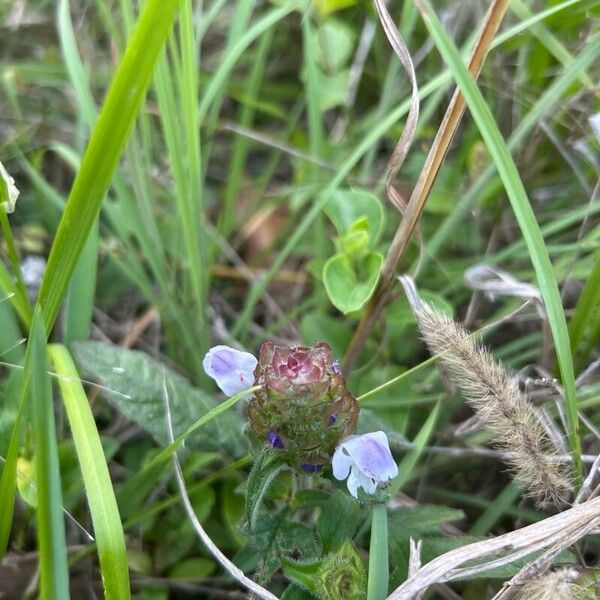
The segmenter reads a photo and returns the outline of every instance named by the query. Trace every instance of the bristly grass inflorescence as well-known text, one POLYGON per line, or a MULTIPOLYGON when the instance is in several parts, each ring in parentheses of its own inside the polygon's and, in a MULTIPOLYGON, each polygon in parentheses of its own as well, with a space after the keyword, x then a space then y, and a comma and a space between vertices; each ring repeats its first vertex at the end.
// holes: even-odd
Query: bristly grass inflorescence
POLYGON ((517 479, 522 482, 540 505, 550 503, 558 505, 565 500, 571 490, 571 486, 566 469, 558 459, 556 449, 542 426, 536 410, 520 390, 517 382, 504 367, 493 359, 488 350, 476 343, 468 332, 450 318, 425 303, 421 303, 416 311, 417 320, 425 342, 433 353, 438 354, 444 368, 477 413, 483 425, 494 431, 494 444, 511 455, 510 464, 517 479))

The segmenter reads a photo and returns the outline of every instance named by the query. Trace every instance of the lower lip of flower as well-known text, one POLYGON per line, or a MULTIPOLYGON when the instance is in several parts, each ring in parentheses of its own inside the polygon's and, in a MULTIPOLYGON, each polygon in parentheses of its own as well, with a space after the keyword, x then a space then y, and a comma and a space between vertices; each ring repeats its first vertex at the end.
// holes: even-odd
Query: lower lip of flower
POLYGON ((308 463, 302 463, 300 466, 301 469, 307 472, 317 472, 321 471, 322 467, 322 465, 316 465, 308 463))

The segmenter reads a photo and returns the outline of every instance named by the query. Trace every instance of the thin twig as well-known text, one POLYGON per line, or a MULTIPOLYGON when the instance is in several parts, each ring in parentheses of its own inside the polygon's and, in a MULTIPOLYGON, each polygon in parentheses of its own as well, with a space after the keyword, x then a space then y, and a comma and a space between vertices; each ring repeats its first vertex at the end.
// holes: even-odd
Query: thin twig
MULTIPOLYGON (((188 494, 180 462, 175 452, 172 459, 178 487, 184 508, 198 536, 212 555, 228 573, 249 590, 264 600, 279 600, 276 596, 249 578, 235 565, 225 556, 208 535, 202 526, 196 515, 188 494)), ((174 436, 171 417, 168 392, 166 385, 166 378, 163 376, 163 394, 165 406, 165 417, 169 443, 174 443, 174 436)))

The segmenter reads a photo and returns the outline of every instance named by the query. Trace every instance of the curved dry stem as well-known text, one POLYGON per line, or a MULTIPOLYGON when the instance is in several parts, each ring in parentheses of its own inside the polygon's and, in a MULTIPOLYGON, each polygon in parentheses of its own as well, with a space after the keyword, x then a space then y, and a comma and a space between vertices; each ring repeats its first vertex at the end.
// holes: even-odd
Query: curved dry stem
MULTIPOLYGON (((188 494, 180 462, 176 453, 174 453, 172 459, 178 487, 184 508, 198 536, 211 554, 229 574, 250 591, 263 600, 279 600, 276 596, 260 585, 249 578, 223 554, 203 528, 195 513, 188 494)), ((168 393, 165 383, 163 379, 163 392, 165 407, 165 414, 169 443, 173 443, 174 439, 168 393)))
MULTIPOLYGON (((457 86, 453 95, 416 184, 412 192, 403 218, 397 230, 386 257, 377 289, 365 311, 351 341, 343 366, 345 372, 349 372, 357 358, 361 348, 375 324, 381 312, 386 306, 398 266, 408 247, 421 215, 434 182, 465 109, 464 99, 457 86)), ((496 33, 508 6, 510 0, 494 0, 486 15, 483 27, 469 60, 468 67, 471 74, 477 79, 496 33)))
POLYGON ((486 570, 492 565, 507 564, 513 561, 516 557, 523 556, 541 549, 557 545, 565 546, 575 542, 599 524, 600 520, 600 498, 596 498, 551 517, 518 530, 487 540, 470 544, 443 554, 420 568, 416 573, 401 585, 389 596, 387 600, 408 600, 435 583, 448 581, 465 575, 471 568, 462 569, 458 568, 461 564, 475 560, 480 561, 487 556, 494 557, 487 563, 481 562, 477 567, 480 573, 486 570), (505 553, 504 559, 494 558, 499 554, 505 553))

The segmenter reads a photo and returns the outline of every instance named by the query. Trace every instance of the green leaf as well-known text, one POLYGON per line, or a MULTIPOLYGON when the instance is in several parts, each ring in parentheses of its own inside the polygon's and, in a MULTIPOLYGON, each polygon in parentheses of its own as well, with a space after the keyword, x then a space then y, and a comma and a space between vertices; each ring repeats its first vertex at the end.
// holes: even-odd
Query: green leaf
POLYGON ((347 494, 337 489, 323 505, 322 509, 317 521, 317 529, 321 542, 323 552, 327 553, 337 549, 344 541, 352 539, 361 521, 361 508, 360 504, 347 494))
POLYGON ((394 539, 401 538, 421 538, 433 533, 439 533, 442 525, 452 522, 461 520, 465 518, 463 511, 444 506, 419 504, 415 506, 399 508, 389 512, 389 525, 390 537, 394 539))
POLYGON ((266 583, 280 566, 283 558, 291 554, 298 555, 303 559, 310 559, 315 557, 317 552, 317 546, 311 529, 307 526, 290 520, 291 514, 288 508, 283 508, 278 513, 268 512, 261 512, 256 520, 256 524, 250 542, 260 554, 262 561, 262 566, 260 578, 261 583, 266 583))
POLYGON ((316 561, 302 562, 283 557, 282 562, 282 570, 285 576, 299 586, 312 593, 317 592, 317 578, 321 565, 321 561, 316 561))
POLYGON ((39 308, 35 314, 29 342, 31 349, 31 360, 29 364, 31 380, 30 399, 32 410, 32 420, 35 443, 35 478, 38 490, 36 517, 40 572, 40 598, 44 600, 69 599, 69 578, 62 500, 61 484, 51 381, 47 371, 46 353, 47 349, 43 322, 39 308))
POLYGON ((326 341, 331 346, 334 357, 341 359, 344 354, 352 336, 350 329, 336 317, 319 312, 310 312, 303 317, 300 323, 300 328, 302 335, 304 344, 312 345, 318 341, 326 341))
POLYGON ((207 558, 199 557, 188 558, 179 562, 169 569, 168 576, 171 579, 190 581, 198 581, 212 574, 216 570, 216 565, 214 561, 207 558))
MULTIPOLYGON (((125 349, 100 342, 90 341, 73 343, 73 351, 76 359, 86 376, 97 380, 104 386, 103 395, 124 415, 145 429, 162 445, 168 445, 168 437, 165 422, 164 395, 166 389, 169 395, 174 434, 178 438, 211 410, 220 406, 202 390, 193 387, 181 376, 142 352, 125 349)), ((205 450, 224 450, 237 458, 245 453, 242 434, 243 420, 236 412, 229 411, 212 420, 203 427, 189 435, 187 442, 190 447, 205 450)))
POLYGON ((360 262, 359 268, 344 254, 339 253, 330 258, 326 263, 323 270, 323 281, 328 295, 333 305, 345 314, 360 310, 370 298, 376 287, 384 257, 379 253, 369 252, 360 262))
POLYGON ((382 204, 376 196, 366 190, 336 190, 329 198, 325 206, 324 210, 335 226, 339 236, 344 234, 359 219, 366 217, 368 224, 369 239, 372 247, 378 242, 385 224, 385 214, 382 204))
MULTIPOLYGON (((595 255, 595 264, 589 275, 579 298, 572 317, 569 324, 569 331, 571 338, 571 349, 574 355, 577 355, 582 345, 586 331, 593 332, 600 321, 600 252, 595 255)), ((584 348, 583 356, 578 357, 581 364, 586 364, 587 360, 587 353, 584 348)), ((591 349, 595 341, 593 338, 586 346, 591 349)))
POLYGON ((464 97, 476 124, 500 175, 527 247, 530 258, 535 270, 540 290, 546 309, 565 392, 565 403, 569 427, 568 437, 574 460, 573 465, 576 478, 580 483, 582 471, 577 399, 572 358, 566 321, 556 280, 545 243, 517 169, 495 120, 476 83, 468 71, 458 51, 429 4, 424 0, 423 19, 432 38, 452 74, 464 97))
POLYGON ((332 74, 337 72, 347 64, 351 56, 354 45, 354 30, 343 22, 333 18, 329 18, 320 25, 316 32, 316 40, 317 44, 316 59, 318 64, 324 71, 332 74))
POLYGON ((389 491, 393 494, 399 491, 409 478, 421 455, 431 435, 436 424, 440 408, 440 402, 438 401, 418 433, 413 442, 413 447, 404 457, 398 465, 399 472, 397 477, 390 483, 389 491))
POLYGON ((268 490, 274 479, 279 472, 284 466, 284 464, 276 453, 268 449, 264 449, 257 458, 249 475, 246 486, 245 515, 247 525, 251 533, 253 529, 265 494, 268 490))
POLYGON ((127 565, 127 555, 123 528, 104 452, 87 396, 79 378, 77 370, 68 350, 63 345, 51 345, 49 349, 54 368, 59 376, 58 381, 76 449, 93 525, 105 593, 106 597, 118 600, 127 600, 130 596, 129 577, 127 565))

